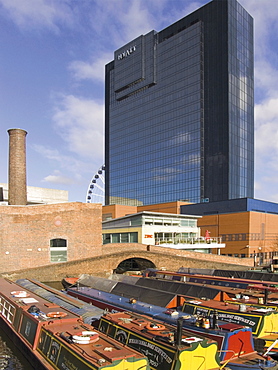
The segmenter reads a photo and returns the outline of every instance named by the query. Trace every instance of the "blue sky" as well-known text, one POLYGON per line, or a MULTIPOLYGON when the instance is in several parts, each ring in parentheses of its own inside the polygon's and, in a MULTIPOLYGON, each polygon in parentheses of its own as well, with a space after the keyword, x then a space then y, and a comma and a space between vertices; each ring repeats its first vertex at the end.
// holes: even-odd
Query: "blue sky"
MULTIPOLYGON (((27 131, 27 184, 32 186, 69 190, 69 201, 85 201, 90 180, 104 161, 104 65, 112 60, 114 51, 134 38, 151 30, 159 31, 208 2, 206 0, 0 0, 0 146, 1 150, 0 171, 0 183, 8 182, 8 137, 7 130, 11 128, 21 128, 27 131)), ((270 201, 278 202, 278 22, 278 0, 241 0, 240 2, 253 17, 255 24, 255 198, 270 201)))

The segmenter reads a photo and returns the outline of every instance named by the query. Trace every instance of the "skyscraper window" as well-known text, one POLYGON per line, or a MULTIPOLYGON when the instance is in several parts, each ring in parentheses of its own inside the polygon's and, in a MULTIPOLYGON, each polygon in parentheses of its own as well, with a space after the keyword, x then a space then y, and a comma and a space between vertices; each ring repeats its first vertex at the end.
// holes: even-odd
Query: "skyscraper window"
POLYGON ((106 204, 125 204, 134 205, 160 203, 181 200, 186 200, 196 203, 204 201, 218 201, 245 197, 254 198, 254 110, 253 83, 254 77, 253 54, 253 19, 236 0, 214 0, 201 8, 159 32, 152 31, 129 42, 114 53, 114 60, 106 65, 105 104, 105 184, 106 204))

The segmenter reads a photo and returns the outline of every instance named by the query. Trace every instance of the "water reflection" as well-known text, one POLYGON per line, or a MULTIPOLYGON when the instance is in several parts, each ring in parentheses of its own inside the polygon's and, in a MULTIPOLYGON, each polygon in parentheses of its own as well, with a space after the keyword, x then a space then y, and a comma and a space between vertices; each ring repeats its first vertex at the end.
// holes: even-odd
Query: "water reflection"
POLYGON ((0 370, 35 370, 33 367, 25 358, 1 328, 0 331, 0 370))

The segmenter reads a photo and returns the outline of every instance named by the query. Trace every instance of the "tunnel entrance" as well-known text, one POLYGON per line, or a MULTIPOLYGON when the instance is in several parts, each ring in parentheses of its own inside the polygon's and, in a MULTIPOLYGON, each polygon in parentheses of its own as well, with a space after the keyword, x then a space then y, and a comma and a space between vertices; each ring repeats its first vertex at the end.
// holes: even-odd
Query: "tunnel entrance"
POLYGON ((137 257, 133 258, 127 259, 121 262, 114 271, 114 273, 121 274, 128 272, 140 272, 148 268, 156 268, 156 267, 153 262, 149 260, 141 258, 135 258, 137 257))

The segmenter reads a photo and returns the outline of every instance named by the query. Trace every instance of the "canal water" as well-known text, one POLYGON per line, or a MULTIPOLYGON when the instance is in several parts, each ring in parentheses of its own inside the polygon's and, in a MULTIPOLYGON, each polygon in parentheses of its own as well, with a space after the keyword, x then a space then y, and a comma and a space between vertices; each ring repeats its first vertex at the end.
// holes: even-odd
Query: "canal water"
POLYGON ((0 370, 36 370, 25 358, 8 337, 2 329, 0 329, 0 370))

